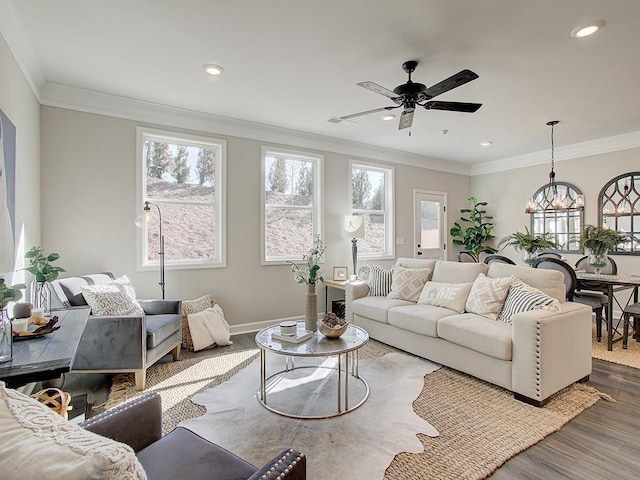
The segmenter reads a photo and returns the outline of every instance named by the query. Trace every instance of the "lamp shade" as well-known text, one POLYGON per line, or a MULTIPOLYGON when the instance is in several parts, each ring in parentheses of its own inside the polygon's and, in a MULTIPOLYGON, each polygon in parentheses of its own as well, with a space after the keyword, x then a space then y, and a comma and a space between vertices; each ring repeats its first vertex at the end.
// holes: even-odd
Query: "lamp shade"
POLYGON ((365 234, 364 221, 364 216, 349 215, 345 215, 343 221, 343 236, 353 238, 364 238, 365 234))

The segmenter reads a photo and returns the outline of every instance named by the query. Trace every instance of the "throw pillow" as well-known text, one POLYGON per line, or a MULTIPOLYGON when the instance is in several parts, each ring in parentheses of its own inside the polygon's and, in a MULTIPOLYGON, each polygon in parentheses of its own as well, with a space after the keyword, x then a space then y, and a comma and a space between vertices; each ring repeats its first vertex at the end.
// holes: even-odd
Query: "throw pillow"
POLYGON ((512 324, 512 317, 517 313, 539 309, 559 312, 561 311, 560 304, 558 300, 545 294, 539 290, 532 287, 518 279, 515 279, 509 289, 509 292, 506 298, 503 309, 498 318, 500 320, 508 324, 512 324))
MULTIPOLYGON (((194 314, 205 311, 207 308, 211 308, 216 302, 209 295, 205 295, 193 300, 182 300, 182 323, 183 327, 182 332, 182 347, 188 351, 194 351, 194 346, 192 336, 189 327, 188 316, 194 314)), ((210 349, 215 347, 217 345, 213 344, 206 347, 203 349, 210 349)))
POLYGON ((370 296, 387 296, 391 290, 392 278, 392 271, 383 269, 376 265, 371 266, 370 289, 370 296))
POLYGON ((4 382, 0 382, 0 451, 5 452, 0 457, 0 471, 3 479, 31 478, 75 480, 96 479, 145 479, 146 476, 132 449, 128 446, 86 430, 70 422, 37 401, 12 389, 5 388, 4 382))
POLYGON ((230 339, 230 328, 224 317, 224 313, 221 307, 217 304, 212 307, 208 308, 201 312, 188 315, 188 322, 193 344, 193 350, 196 351, 202 350, 212 345, 226 346, 234 343, 230 339))
POLYGON ((477 314, 491 319, 496 320, 502 309, 510 287, 514 277, 488 278, 481 272, 474 282, 466 302, 465 309, 468 312, 477 314))
POLYGON ((460 313, 464 313, 465 304, 471 290, 473 283, 446 283, 427 281, 421 293, 417 303, 442 307, 450 309, 460 313))
POLYGON ((135 299, 135 292, 129 280, 125 275, 113 281, 102 285, 81 286, 81 290, 84 297, 91 309, 93 315, 102 315, 106 316, 115 315, 144 315, 144 311, 135 299))
POLYGON ((424 286, 428 279, 432 269, 421 269, 407 268, 395 265, 392 269, 392 284, 390 293, 388 295, 389 298, 401 299, 413 302, 417 302, 424 286))

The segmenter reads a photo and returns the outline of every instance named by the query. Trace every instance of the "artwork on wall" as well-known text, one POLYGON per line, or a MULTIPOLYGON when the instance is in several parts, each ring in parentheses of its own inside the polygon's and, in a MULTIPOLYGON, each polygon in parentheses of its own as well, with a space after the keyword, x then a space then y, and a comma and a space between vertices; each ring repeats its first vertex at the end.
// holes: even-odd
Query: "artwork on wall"
POLYGON ((0 109, 0 274, 11 276, 14 270, 15 253, 15 197, 16 175, 16 161, 15 157, 16 147, 16 129, 4 112, 0 109))

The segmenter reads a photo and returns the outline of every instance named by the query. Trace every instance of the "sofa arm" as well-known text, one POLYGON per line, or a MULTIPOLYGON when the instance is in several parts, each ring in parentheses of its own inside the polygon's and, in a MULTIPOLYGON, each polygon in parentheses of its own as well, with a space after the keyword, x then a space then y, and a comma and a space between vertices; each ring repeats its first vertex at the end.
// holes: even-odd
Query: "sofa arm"
POLYGON ((513 392, 538 402, 543 402, 550 396, 569 385, 590 375, 592 363, 591 355, 592 319, 592 310, 588 306, 571 302, 561 303, 561 313, 542 310, 537 310, 515 314, 512 320, 512 388, 513 392))
POLYGON ((356 299, 365 297, 369 295, 370 289, 370 285, 366 282, 359 281, 357 282, 347 282, 345 290, 345 318, 349 323, 353 323, 353 313, 351 309, 351 303, 356 299))
POLYGON ((288 480, 306 480, 306 456, 303 454, 293 449, 285 450, 268 462, 251 476, 248 480, 259 480, 264 478, 288 480))
POLYGON ((181 300, 167 300, 163 299, 161 300, 155 299, 153 300, 138 300, 138 302, 144 311, 148 315, 173 314, 181 314, 181 300))
POLYGON ((162 419, 161 396, 156 393, 149 393, 92 417, 79 424, 85 429, 131 446, 136 452, 160 439, 162 434, 162 419))

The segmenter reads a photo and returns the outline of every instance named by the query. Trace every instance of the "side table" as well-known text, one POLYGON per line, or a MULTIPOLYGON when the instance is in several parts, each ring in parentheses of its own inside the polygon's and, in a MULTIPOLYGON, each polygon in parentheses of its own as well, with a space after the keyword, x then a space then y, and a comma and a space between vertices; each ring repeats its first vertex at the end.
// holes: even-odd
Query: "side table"
POLYGON ((346 286, 348 282, 347 280, 341 281, 325 279, 323 281, 325 288, 325 313, 328 313, 328 307, 329 303, 328 298, 328 294, 329 288, 345 291, 346 290, 346 286))

